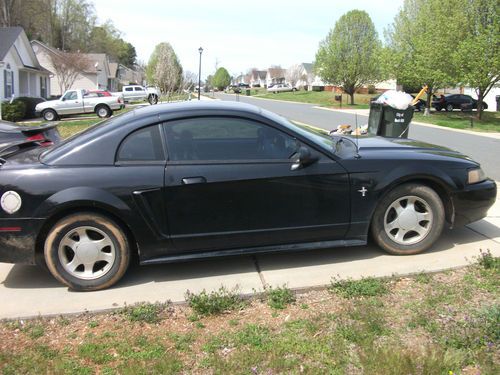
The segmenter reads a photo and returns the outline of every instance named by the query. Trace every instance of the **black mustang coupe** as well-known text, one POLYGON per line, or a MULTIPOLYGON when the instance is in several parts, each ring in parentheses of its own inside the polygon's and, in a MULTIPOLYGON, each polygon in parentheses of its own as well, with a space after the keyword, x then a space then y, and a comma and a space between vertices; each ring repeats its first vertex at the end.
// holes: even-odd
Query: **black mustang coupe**
POLYGON ((455 151, 406 139, 334 136, 314 128, 296 125, 281 117, 256 107, 237 103, 197 102, 146 107, 109 119, 52 147, 38 147, 32 144, 0 153, 0 262, 24 263, 46 265, 55 278, 75 290, 96 290, 111 286, 123 276, 132 257, 136 255, 142 264, 179 261, 217 256, 364 245, 370 235, 381 248, 392 254, 414 254, 428 249, 438 238, 444 226, 462 225, 483 218, 496 197, 496 184, 484 175, 478 163, 455 151))

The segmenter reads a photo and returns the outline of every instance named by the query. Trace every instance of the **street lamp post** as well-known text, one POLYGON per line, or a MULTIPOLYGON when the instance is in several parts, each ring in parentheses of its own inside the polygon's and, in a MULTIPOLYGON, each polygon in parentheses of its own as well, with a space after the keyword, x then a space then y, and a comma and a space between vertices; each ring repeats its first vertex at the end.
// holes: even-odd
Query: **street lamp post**
POLYGON ((198 49, 199 53, 199 67, 198 84, 198 100, 200 100, 201 90, 201 58, 203 50, 203 48, 201 47, 198 49))

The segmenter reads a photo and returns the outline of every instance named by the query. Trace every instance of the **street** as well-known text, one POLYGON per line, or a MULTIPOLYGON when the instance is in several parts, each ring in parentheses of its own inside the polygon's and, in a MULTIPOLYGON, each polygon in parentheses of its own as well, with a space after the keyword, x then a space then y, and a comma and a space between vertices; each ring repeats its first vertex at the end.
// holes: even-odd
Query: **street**
MULTIPOLYGON (((470 157, 481 164, 483 169, 489 177, 495 180, 500 180, 500 168, 497 163, 500 159, 500 138, 491 138, 485 135, 456 132, 445 128, 440 129, 412 123, 410 127, 409 137, 421 141, 439 145, 459 151, 470 157)), ((356 125, 356 115, 339 111, 332 111, 316 108, 315 105, 253 98, 240 95, 215 93, 215 97, 222 100, 234 101, 237 99, 241 102, 256 105, 291 119, 326 129, 331 130, 342 124, 356 125)), ((369 119, 366 115, 357 115, 358 126, 365 125, 369 119)))

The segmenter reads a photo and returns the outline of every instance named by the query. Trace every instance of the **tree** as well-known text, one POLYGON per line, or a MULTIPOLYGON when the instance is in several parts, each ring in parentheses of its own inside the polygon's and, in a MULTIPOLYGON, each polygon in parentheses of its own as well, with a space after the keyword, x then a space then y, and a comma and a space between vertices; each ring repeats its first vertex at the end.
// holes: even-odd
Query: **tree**
POLYGON ((78 75, 83 73, 90 68, 90 62, 86 56, 80 53, 58 51, 57 55, 52 53, 50 57, 54 72, 58 79, 61 94, 72 86, 78 75))
POLYGON ((219 90, 224 90, 230 84, 231 80, 231 78, 228 72, 224 67, 219 67, 221 68, 218 68, 212 79, 212 80, 211 84, 216 88, 219 90))
POLYGON ((121 38, 121 33, 113 24, 109 19, 103 24, 99 26, 95 26, 90 33, 90 38, 87 50, 94 53, 105 53, 109 55, 112 60, 129 67, 134 67, 136 60, 136 54, 135 47, 121 38))
POLYGON ((297 83, 301 80, 307 80, 307 76, 304 72, 300 64, 296 64, 289 67, 286 71, 285 76, 286 80, 292 87, 296 87, 297 83))
POLYGON ((473 0, 466 2, 466 8, 463 12, 467 14, 467 23, 465 29, 466 33, 465 37, 460 40, 458 47, 453 54, 451 59, 455 64, 458 73, 461 78, 461 82, 474 88, 478 97, 477 110, 477 117, 481 120, 482 114, 483 99, 500 80, 500 9, 498 5, 498 0, 473 0))
POLYGON ((464 11, 464 0, 406 0, 403 7, 395 17, 394 22, 386 32, 387 46, 385 60, 393 74, 400 84, 412 86, 428 85, 427 105, 425 113, 429 115, 432 95, 437 88, 455 85, 459 82, 459 77, 451 61, 459 42, 463 38, 467 15, 464 11))
POLYGON ((55 6, 55 10, 58 19, 57 26, 58 35, 57 46, 63 50, 82 51, 86 50, 91 33, 96 21, 95 11, 93 5, 86 0, 59 0, 54 2, 55 6))
POLYGON ((364 85, 377 81, 380 73, 378 67, 378 55, 380 48, 380 42, 374 25, 368 14, 364 11, 358 10, 352 10, 343 15, 336 23, 334 27, 320 44, 316 57, 315 69, 318 75, 324 80, 340 87, 351 97, 351 104, 354 104, 354 94, 356 90, 364 85))
POLYGON ((180 85, 182 77, 182 68, 172 47, 169 43, 164 42, 157 45, 151 56, 146 69, 146 75, 148 82, 157 85, 163 93, 167 93, 168 95, 177 89, 180 85))

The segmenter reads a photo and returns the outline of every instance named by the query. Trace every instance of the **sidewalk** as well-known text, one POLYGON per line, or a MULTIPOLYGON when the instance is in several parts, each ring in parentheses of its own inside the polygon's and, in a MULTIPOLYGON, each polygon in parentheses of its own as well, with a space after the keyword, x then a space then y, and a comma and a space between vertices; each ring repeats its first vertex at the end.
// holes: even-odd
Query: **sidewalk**
POLYGON ((13 265, 0 263, 0 319, 101 311, 109 310, 144 301, 183 303, 186 290, 196 293, 204 289, 209 292, 217 289, 222 285, 231 288, 238 286, 240 293, 248 295, 261 291, 268 285, 279 286, 285 285, 296 290, 315 288, 328 285, 332 277, 343 278, 380 277, 438 271, 460 267, 470 264, 481 250, 490 250, 494 256, 500 256, 500 200, 491 208, 487 218, 466 227, 445 231, 433 249, 422 254, 409 256, 389 256, 371 244, 368 246, 252 256, 245 256, 149 266, 133 266, 116 286, 107 290, 85 293, 72 292, 57 282, 45 271, 32 266, 13 265))

